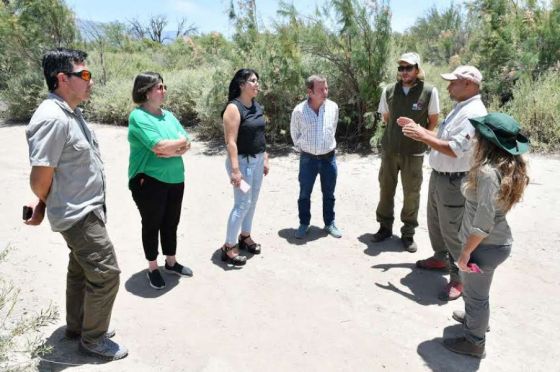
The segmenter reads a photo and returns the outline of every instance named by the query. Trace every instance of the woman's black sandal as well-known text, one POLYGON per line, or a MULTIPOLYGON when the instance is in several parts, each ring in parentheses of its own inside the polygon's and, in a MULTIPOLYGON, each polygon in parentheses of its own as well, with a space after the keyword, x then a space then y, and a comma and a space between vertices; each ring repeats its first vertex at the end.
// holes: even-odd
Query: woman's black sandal
POLYGON ((246 236, 240 235, 238 240, 239 244, 238 244, 240 249, 245 250, 253 254, 260 254, 261 252, 261 245, 257 243, 250 244, 246 244, 245 241, 246 239, 250 238, 250 234, 246 236))
POLYGON ((221 247, 221 257, 222 261, 231 264, 238 266, 242 266, 246 264, 246 258, 245 256, 237 255, 233 257, 230 257, 227 253, 235 248, 236 246, 227 247, 226 245, 225 245, 221 247))

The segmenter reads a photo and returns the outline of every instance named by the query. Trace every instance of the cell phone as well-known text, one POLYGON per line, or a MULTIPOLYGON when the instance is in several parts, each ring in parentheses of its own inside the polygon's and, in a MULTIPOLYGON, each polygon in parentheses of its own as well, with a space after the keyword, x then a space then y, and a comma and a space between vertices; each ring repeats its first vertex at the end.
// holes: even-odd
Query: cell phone
POLYGON ((483 272, 476 263, 468 263, 467 266, 473 273, 483 273, 483 272))
POLYGON ((242 192, 246 193, 250 190, 251 186, 243 179, 242 179, 239 186, 242 192))
POLYGON ((22 216, 23 220, 28 220, 32 217, 33 213, 33 208, 28 206, 23 206, 23 211, 22 216))

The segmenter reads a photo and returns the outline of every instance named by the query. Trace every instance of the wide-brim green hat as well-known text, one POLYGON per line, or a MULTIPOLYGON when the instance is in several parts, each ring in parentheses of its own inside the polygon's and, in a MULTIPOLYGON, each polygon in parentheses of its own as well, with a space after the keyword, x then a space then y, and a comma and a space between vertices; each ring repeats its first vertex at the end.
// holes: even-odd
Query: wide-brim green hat
POLYGON ((500 148, 513 155, 519 155, 528 151, 529 147, 529 139, 520 133, 520 124, 513 118, 506 114, 494 112, 482 117, 469 119, 469 120, 480 134, 480 135, 500 148))

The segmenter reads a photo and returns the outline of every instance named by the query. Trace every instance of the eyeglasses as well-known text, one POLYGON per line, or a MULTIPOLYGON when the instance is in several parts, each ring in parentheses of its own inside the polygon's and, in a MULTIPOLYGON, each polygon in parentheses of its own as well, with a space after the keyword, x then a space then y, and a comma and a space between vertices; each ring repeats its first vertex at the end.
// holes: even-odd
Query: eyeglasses
POLYGON ((74 76, 79 77, 83 80, 86 81, 90 81, 92 77, 92 75, 90 71, 88 70, 80 70, 82 71, 74 72, 66 72, 65 74, 69 76, 74 76))
POLYGON ((259 80, 255 78, 247 80, 247 82, 254 83, 252 84, 259 83, 259 80))
POLYGON ((405 66, 398 66, 398 72, 404 72, 402 71, 410 72, 418 65, 407 65, 405 66))
POLYGON ((156 86, 156 90, 161 90, 159 91, 167 90, 167 86, 163 84, 160 84, 156 86))

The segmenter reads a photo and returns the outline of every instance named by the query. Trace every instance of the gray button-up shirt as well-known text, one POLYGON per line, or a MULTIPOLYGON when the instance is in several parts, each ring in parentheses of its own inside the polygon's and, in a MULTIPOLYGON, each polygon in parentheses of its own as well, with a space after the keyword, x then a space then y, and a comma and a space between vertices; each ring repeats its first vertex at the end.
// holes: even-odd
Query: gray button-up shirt
POLYGON ((26 134, 29 147, 30 166, 42 166, 55 168, 52 184, 46 202, 48 218, 53 231, 65 231, 93 210, 102 221, 106 221, 104 212, 105 196, 105 178, 104 169, 99 150, 98 142, 93 131, 88 127, 79 108, 72 110, 66 102, 54 93, 50 93, 37 109, 31 119, 26 130, 26 134))
POLYGON ((483 237, 481 244, 506 245, 513 242, 511 231, 506 219, 506 214, 501 210, 497 204, 497 199, 500 189, 500 178, 496 169, 489 166, 482 166, 477 173, 477 182, 475 190, 467 190, 464 182, 462 186, 462 192, 466 199, 465 204, 465 208, 460 233, 460 237, 464 244, 470 235, 475 235, 483 237))

